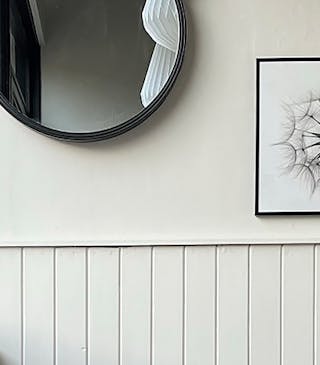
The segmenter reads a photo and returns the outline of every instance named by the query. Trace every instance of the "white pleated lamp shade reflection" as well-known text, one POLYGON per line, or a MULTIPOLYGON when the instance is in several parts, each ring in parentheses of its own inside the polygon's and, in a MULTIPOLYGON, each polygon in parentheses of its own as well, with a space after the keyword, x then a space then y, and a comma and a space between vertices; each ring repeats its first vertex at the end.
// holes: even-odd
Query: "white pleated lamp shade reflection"
POLYGON ((159 44, 156 44, 147 73, 141 92, 141 100, 144 107, 147 107, 156 97, 162 89, 166 83, 171 73, 174 66, 176 56, 175 53, 159 44))
POLYGON ((173 69, 179 45, 179 16, 175 0, 146 0, 142 15, 143 23, 146 31, 156 43, 141 92, 141 101, 144 107, 147 107, 158 95, 168 80, 173 69))
POLYGON ((143 22, 145 29, 154 41, 159 44, 169 49, 174 52, 176 52, 178 47, 179 39, 179 18, 175 0, 147 0, 145 6, 143 10, 142 16, 143 22))

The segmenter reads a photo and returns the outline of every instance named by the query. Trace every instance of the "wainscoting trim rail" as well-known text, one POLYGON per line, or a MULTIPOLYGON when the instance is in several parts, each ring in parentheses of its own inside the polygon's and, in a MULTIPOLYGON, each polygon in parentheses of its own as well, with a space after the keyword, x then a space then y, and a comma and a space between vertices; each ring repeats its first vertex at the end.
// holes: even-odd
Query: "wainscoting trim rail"
POLYGON ((320 244, 320 238, 313 238, 315 239, 303 240, 282 239, 270 240, 248 239, 240 239, 236 240, 232 239, 226 239, 190 240, 192 239, 184 240, 121 240, 85 241, 80 240, 60 241, 6 241, 0 242, 0 248, 20 248, 27 247, 50 248, 58 247, 62 248, 75 247, 73 248, 82 247, 108 247, 112 248, 127 247, 155 247, 162 246, 160 247, 181 246, 222 246, 226 245, 230 246, 247 245, 315 245, 320 244))

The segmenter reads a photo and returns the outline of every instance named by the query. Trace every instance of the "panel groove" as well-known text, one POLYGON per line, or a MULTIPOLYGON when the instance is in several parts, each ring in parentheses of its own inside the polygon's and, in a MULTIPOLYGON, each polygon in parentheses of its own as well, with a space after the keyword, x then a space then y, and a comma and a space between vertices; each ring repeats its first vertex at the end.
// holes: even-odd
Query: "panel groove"
POLYGON ((20 252, 20 272, 21 288, 21 292, 20 294, 21 298, 21 302, 20 306, 21 310, 21 365, 25 365, 25 317, 26 319, 25 312, 25 274, 24 270, 25 264, 25 249, 21 247, 20 252))
POLYGON ((87 356, 87 360, 86 358, 87 365, 92 365, 91 356, 92 355, 91 350, 91 330, 90 332, 91 324, 91 318, 89 314, 91 311, 91 303, 89 299, 89 293, 91 293, 91 272, 92 270, 90 258, 91 254, 91 251, 88 247, 86 254, 86 336, 87 356))
POLYGON ((89 265, 88 260, 89 260, 88 253, 89 248, 86 248, 85 251, 85 349, 84 347, 85 355, 85 365, 89 365, 89 350, 90 352, 89 345, 89 298, 88 294, 89 290, 89 279, 88 277, 89 273, 88 269, 89 265))
POLYGON ((319 272, 318 259, 318 254, 319 246, 315 245, 314 256, 314 365, 318 365, 318 335, 319 337, 318 328, 318 321, 319 317, 318 312, 318 294, 319 296, 318 289, 319 282, 318 279, 319 272))
POLYGON ((216 257, 216 266, 215 270, 216 270, 215 301, 215 352, 215 365, 219 365, 219 353, 220 349, 219 338, 219 327, 220 323, 219 316, 219 292, 220 272, 220 254, 221 246, 217 246, 216 257))
POLYGON ((215 284, 214 291, 215 296, 214 299, 215 304, 214 313, 214 319, 215 323, 214 330, 214 347, 215 351, 214 356, 214 365, 218 365, 218 252, 219 246, 216 246, 215 251, 214 262, 215 266, 214 271, 215 275, 214 286, 215 284))
POLYGON ((119 315, 118 321, 119 325, 118 338, 118 359, 119 365, 122 365, 122 314, 122 272, 123 252, 124 248, 120 248, 119 257, 119 276, 118 280, 119 284, 119 291, 118 296, 119 294, 118 303, 118 317, 119 315))
POLYGON ((151 250, 151 277, 150 284, 151 288, 150 293, 150 365, 154 365, 154 277, 155 279, 154 270, 154 266, 155 256, 154 247, 152 247, 151 250))
POLYGON ((186 268, 187 270, 186 263, 186 248, 184 245, 183 249, 182 264, 182 270, 183 274, 182 275, 182 295, 183 299, 182 304, 182 352, 182 364, 185 365, 186 363, 186 324, 187 318, 186 320, 187 307, 186 309, 187 302, 186 298, 187 294, 187 289, 186 284, 187 286, 186 268))
POLYGON ((252 287, 251 284, 251 271, 252 251, 251 246, 249 246, 248 249, 248 269, 247 267, 248 273, 248 296, 247 300, 248 302, 247 323, 247 334, 248 338, 247 343, 248 349, 247 347, 248 357, 248 365, 251 365, 251 340, 252 342, 251 335, 251 303, 252 299, 251 292, 252 287))
POLYGON ((153 363, 153 350, 154 346, 153 341, 153 330, 154 324, 153 322, 154 318, 153 314, 154 304, 153 291, 154 293, 154 247, 152 247, 151 250, 151 267, 150 294, 150 364, 152 365, 153 363))
POLYGON ((283 365, 283 281, 284 273, 283 275, 284 265, 283 263, 284 259, 284 247, 285 246, 281 245, 280 252, 280 365, 283 365))
POLYGON ((56 296, 57 290, 57 265, 56 248, 53 248, 53 365, 57 365, 57 294, 56 296))
POLYGON ((316 245, 313 245, 313 365, 316 365, 316 245))

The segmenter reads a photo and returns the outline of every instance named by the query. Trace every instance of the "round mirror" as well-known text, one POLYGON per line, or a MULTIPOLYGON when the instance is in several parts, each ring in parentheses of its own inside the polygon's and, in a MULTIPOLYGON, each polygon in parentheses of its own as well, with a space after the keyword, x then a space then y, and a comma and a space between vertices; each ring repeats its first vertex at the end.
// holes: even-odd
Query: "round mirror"
POLYGON ((39 132, 60 139, 83 142, 96 141, 111 138, 126 132, 141 123, 155 111, 165 99, 173 85, 181 68, 184 55, 186 36, 186 28, 182 0, 0 0, 0 102, 8 111, 20 121, 39 132))

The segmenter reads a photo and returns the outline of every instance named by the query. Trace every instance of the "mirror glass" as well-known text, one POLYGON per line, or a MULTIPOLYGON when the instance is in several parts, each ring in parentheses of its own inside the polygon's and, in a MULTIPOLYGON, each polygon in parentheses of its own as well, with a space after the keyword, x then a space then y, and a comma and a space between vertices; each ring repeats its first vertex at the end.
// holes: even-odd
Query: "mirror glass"
POLYGON ((0 10, 1 32, 1 73, 0 77, 1 99, 5 99, 11 108, 37 125, 54 130, 70 133, 87 133, 103 131, 119 126, 148 109, 162 92, 177 65, 177 60, 181 47, 181 17, 183 13, 177 0, 1 0, 0 10))

